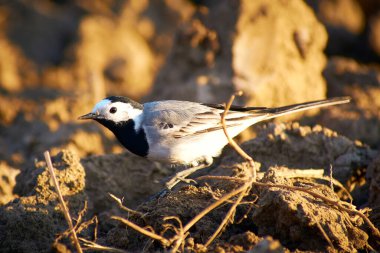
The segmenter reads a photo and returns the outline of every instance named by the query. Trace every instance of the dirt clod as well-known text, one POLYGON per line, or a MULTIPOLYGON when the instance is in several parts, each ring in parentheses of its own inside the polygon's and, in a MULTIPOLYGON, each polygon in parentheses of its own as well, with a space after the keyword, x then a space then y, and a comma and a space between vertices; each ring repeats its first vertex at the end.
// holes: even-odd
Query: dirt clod
MULTIPOLYGON (((34 188, 27 196, 21 197, 5 205, 0 207, 0 247, 3 252, 48 252, 55 239, 57 234, 64 232, 68 226, 64 218, 53 186, 50 182, 50 176, 47 168, 44 162, 36 164, 34 180, 34 188)), ((83 190, 85 183, 85 173, 83 168, 80 164, 77 156, 69 151, 63 151, 53 158, 53 164, 59 184, 62 190, 62 194, 68 202, 68 206, 74 218, 83 207, 84 201, 88 199, 83 190)))
MULTIPOLYGON (((265 235, 269 234, 278 239, 291 249, 295 248, 303 250, 313 249, 323 251, 327 249, 329 245, 327 240, 320 229, 322 229, 327 236, 333 243, 335 250, 350 252, 357 250, 364 249, 368 238, 368 234, 359 228, 363 225, 363 220, 359 219, 354 220, 343 212, 339 211, 332 207, 323 203, 320 199, 315 199, 304 193, 300 192, 296 192, 280 189, 271 188, 262 191, 257 204, 260 208, 255 209, 252 216, 253 221, 258 227, 258 235, 265 235)), ((320 187, 316 191, 331 199, 338 199, 328 186, 320 187)), ((280 183, 286 185, 295 185, 289 180, 282 179, 280 183)), ((273 175, 270 177, 265 177, 262 182, 272 182, 273 175)), ((311 187, 316 185, 302 183, 302 186, 311 187)), ((276 172, 268 170, 268 174, 276 172)), ((276 183, 279 183, 277 178, 276 183)))
MULTIPOLYGON (((265 171, 270 168, 274 168, 284 166, 291 169, 324 169, 325 175, 329 174, 330 164, 332 167, 333 177, 344 184, 349 180, 355 169, 362 166, 366 167, 373 158, 375 154, 370 148, 359 143, 354 142, 343 136, 339 136, 336 132, 318 125, 312 128, 307 126, 301 126, 296 122, 291 124, 269 124, 260 132, 256 138, 242 144, 242 148, 250 155, 251 155, 260 168, 260 171, 265 171)), ((221 159, 221 163, 227 165, 230 159, 233 163, 236 161, 244 161, 236 152, 232 152, 221 159)))

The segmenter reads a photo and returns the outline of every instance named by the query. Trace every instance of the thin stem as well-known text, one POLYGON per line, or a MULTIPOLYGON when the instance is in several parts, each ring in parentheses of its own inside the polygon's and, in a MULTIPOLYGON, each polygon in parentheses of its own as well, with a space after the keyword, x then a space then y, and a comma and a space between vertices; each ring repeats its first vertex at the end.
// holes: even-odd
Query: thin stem
POLYGON ((165 246, 171 245, 170 244, 170 242, 165 238, 155 233, 142 228, 136 224, 126 219, 116 216, 112 216, 111 219, 118 220, 132 228, 140 233, 159 241, 165 246))
POLYGON ((241 201, 246 194, 251 185, 252 184, 248 183, 244 185, 246 189, 240 192, 240 194, 238 198, 231 207, 225 217, 221 223, 218 228, 208 240, 205 245, 207 248, 212 242, 219 234, 235 211, 237 207, 241 202, 241 201))
POLYGON ((69 213, 69 211, 64 201, 58 182, 56 178, 53 166, 51 160, 49 151, 45 151, 44 154, 45 159, 51 176, 52 177, 55 188, 58 195, 59 201, 61 205, 64 216, 68 224, 73 238, 74 244, 76 248, 78 253, 82 253, 83 252, 80 245, 76 232, 73 225, 71 217, 69 213))
POLYGON ((256 181, 256 170, 254 162, 252 158, 244 151, 240 148, 240 147, 229 135, 226 128, 225 118, 237 94, 239 97, 243 93, 240 91, 232 95, 229 101, 225 107, 225 109, 222 115, 221 116, 221 122, 223 129, 225 135, 228 140, 229 144, 236 150, 238 154, 248 161, 251 167, 251 172, 253 180, 254 181, 256 181))

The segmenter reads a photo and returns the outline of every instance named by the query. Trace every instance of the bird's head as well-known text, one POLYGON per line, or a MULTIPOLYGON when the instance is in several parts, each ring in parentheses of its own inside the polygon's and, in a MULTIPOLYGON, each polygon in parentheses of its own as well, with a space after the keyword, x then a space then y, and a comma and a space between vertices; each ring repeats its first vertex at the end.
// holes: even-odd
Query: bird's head
POLYGON ((119 96, 111 96, 102 100, 96 104, 91 112, 87 114, 81 116, 77 119, 85 120, 83 119, 92 119, 97 121, 101 123, 108 122, 112 122, 116 124, 127 121, 136 117, 142 113, 143 107, 142 105, 128 98, 119 96))

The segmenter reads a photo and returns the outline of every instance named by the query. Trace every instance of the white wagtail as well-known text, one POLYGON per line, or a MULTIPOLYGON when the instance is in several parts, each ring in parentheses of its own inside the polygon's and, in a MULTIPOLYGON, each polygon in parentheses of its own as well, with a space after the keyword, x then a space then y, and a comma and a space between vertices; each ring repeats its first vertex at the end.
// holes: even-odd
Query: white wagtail
MULTIPOLYGON (((134 154, 156 161, 173 164, 188 165, 193 166, 188 169, 179 173, 166 184, 169 190, 182 179, 199 169, 210 165, 215 157, 219 155, 222 149, 228 142, 221 125, 221 115, 224 111, 224 105, 218 104, 205 104, 193 102, 172 100, 151 102, 141 104, 126 97, 116 96, 111 96, 98 102, 90 113, 83 115, 78 119, 91 119, 95 120, 113 132, 116 137, 124 147, 134 154)), ((232 106, 225 119, 226 127, 230 137, 234 137, 250 126, 258 122, 284 115, 300 111, 327 106, 346 103, 351 99, 347 97, 334 98, 297 104, 274 108, 232 106)))

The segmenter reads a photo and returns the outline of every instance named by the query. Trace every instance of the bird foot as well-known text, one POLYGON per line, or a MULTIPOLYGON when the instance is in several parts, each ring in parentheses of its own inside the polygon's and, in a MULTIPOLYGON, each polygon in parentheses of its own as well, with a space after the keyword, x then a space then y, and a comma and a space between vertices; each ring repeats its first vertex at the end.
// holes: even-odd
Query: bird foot
POLYGON ((166 188, 170 190, 177 184, 180 182, 184 182, 188 184, 193 183, 197 184, 196 180, 186 178, 193 173, 199 170, 209 166, 212 162, 212 159, 207 159, 204 164, 193 164, 193 166, 184 170, 181 171, 175 174, 175 176, 171 178, 167 183, 166 181, 166 188))

